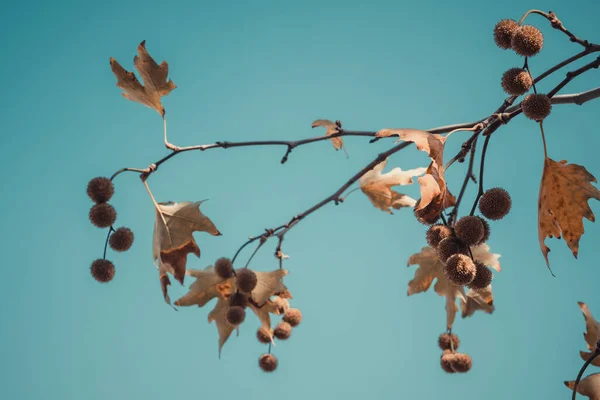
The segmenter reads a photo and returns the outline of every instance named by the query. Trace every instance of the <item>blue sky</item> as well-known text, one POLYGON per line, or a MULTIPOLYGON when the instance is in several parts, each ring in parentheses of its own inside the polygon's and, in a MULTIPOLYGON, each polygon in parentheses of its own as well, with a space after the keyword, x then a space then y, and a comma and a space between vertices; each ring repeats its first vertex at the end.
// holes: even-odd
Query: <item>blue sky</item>
MULTIPOLYGON (((491 250, 500 254, 503 271, 494 277, 495 312, 457 320, 455 330, 462 340, 462 349, 473 357, 473 369, 466 375, 447 375, 440 369, 437 336, 445 327, 444 299, 432 293, 406 297, 407 284, 415 272, 405 261, 424 246, 424 228, 404 209, 391 216, 374 208, 359 191, 338 207, 328 206, 296 226, 285 239, 287 284, 305 319, 289 341, 276 346, 280 369, 270 376, 257 369, 257 357, 266 349, 254 339, 258 320, 249 317, 238 337, 231 337, 218 360, 216 328, 206 322, 210 307, 173 310, 164 304, 152 260, 153 206, 135 174, 119 176, 113 201, 118 213, 117 225, 131 227, 137 241, 128 253, 108 255, 118 268, 114 281, 101 286, 88 274, 91 261, 101 256, 105 232, 88 223, 87 181, 126 166, 142 168, 165 155, 158 113, 122 98, 108 63, 111 55, 130 71, 138 42, 146 39, 149 52, 159 62, 167 59, 177 89, 165 98, 171 141, 180 146, 226 140, 296 139, 318 135, 309 125, 317 118, 340 119, 347 129, 366 130, 406 127, 427 128, 481 118, 493 112, 505 98, 499 84, 502 71, 522 64, 522 59, 493 45, 492 30, 499 18, 518 18, 531 7, 555 11, 569 29, 581 37, 600 42, 594 16, 600 12, 598 1, 587 0, 568 5, 563 1, 490 3, 469 1, 447 3, 382 1, 226 2, 16 2, 3 6, 0 28, 5 92, 0 98, 4 127, 0 174, 4 186, 2 236, 4 288, 0 295, 0 383, 7 399, 174 399, 225 396, 232 398, 399 398, 446 399, 567 398, 570 394, 561 382, 575 378, 582 361, 584 323, 576 301, 584 301, 600 316, 596 245, 600 227, 587 221, 577 261, 562 240, 548 240, 555 279, 548 273, 537 242, 537 199, 543 159, 542 144, 536 124, 520 116, 494 135, 488 153, 485 184, 507 188, 514 202, 510 216, 492 225, 491 250)), ((209 200, 201 207, 224 235, 195 234, 203 253, 200 260, 190 257, 188 267, 202 269, 221 256, 231 256, 247 237, 280 224, 330 194, 392 142, 350 138, 346 140, 349 159, 325 142, 295 149, 286 165, 281 165, 282 148, 246 148, 183 154, 162 166, 149 182, 158 201, 209 200)), ((557 106, 545 123, 550 157, 584 165, 593 175, 600 176, 598 125, 600 100, 582 106, 557 106)), ((534 75, 581 50, 538 16, 530 19, 545 32, 545 49, 530 62, 534 75)), ((389 167, 414 168, 428 165, 427 156, 412 147, 390 158, 389 167)), ((272 241, 255 258, 251 267, 264 271, 277 268, 272 241)), ((562 93, 583 91, 597 86, 598 70, 573 81, 562 93)), ((457 193, 465 165, 457 165, 448 171, 450 186, 457 193)), ((455 152, 469 133, 456 133, 447 147, 455 152)), ((563 74, 545 80, 537 90, 548 91, 563 74)), ((187 288, 173 285, 170 298, 178 298, 187 288)), ((405 191, 418 198, 417 184, 405 191)), ((473 186, 465 194, 472 202, 473 186)))

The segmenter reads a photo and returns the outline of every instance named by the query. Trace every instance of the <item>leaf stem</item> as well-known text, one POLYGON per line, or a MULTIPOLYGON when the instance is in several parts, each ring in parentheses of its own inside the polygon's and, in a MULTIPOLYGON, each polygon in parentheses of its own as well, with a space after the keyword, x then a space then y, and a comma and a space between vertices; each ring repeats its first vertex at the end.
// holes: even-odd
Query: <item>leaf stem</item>
POLYGON ((590 354, 590 355, 581 368, 576 379, 573 389, 572 400, 576 400, 577 390, 580 381, 583 374, 592 361, 598 356, 600 355, 600 340, 596 343, 596 348, 592 354, 590 354))

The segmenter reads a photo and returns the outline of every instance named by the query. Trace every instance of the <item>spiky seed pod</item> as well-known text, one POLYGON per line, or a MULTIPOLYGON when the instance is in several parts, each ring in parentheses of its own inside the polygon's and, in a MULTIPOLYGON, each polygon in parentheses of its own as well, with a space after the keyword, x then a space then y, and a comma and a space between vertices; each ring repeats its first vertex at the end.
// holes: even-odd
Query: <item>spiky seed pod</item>
POLYGON ((277 358, 274 355, 270 354, 264 354, 260 356, 259 361, 259 367, 265 372, 273 372, 277 368, 278 362, 277 358))
POLYGON ((252 292, 256 286, 258 280, 256 274, 252 270, 245 268, 236 271, 237 281, 237 285, 240 291, 248 293, 252 292))
POLYGON ((242 308, 246 308, 247 307, 249 302, 248 297, 248 296, 244 294, 239 292, 234 292, 236 293, 231 294, 229 298, 229 303, 230 307, 237 306, 242 308))
POLYGON ((439 258, 442 263, 446 263, 448 259, 452 256, 456 254, 468 254, 469 248, 459 239, 457 237, 451 236, 440 241, 437 248, 437 254, 439 258))
POLYGON ((468 285, 470 289, 478 290, 482 290, 486 288, 491 282, 493 278, 493 274, 491 270, 486 266, 482 263, 478 261, 475 261, 476 272, 475 277, 472 282, 468 285))
POLYGON ((453 284, 457 286, 467 285, 472 282, 475 277, 476 271, 475 265, 469 256, 462 254, 456 254, 447 259, 444 269, 444 272, 447 279, 453 284))
POLYGON ((511 48, 511 43, 513 34, 519 27, 518 23, 512 19, 503 19, 496 24, 494 30, 494 40, 497 46, 502 49, 507 49, 511 48))
POLYGON ((112 233, 109 239, 109 244, 112 249, 119 252, 123 252, 130 249, 134 241, 134 237, 133 233, 129 228, 125 227, 119 227, 116 231, 112 233))
POLYGON ((547 95, 543 94, 531 94, 526 96, 523 100, 521 105, 524 115, 528 118, 535 121, 540 121, 546 118, 550 114, 552 106, 551 100, 547 95))
POLYGON ((288 339, 291 336, 292 332, 292 327, 288 322, 282 321, 276 326, 274 330, 274 334, 277 339, 284 340, 288 339))
POLYGON ((525 57, 530 57, 536 55, 543 48, 543 35, 541 31, 535 27, 530 25, 523 25, 514 32, 511 39, 511 48, 518 54, 525 57))
POLYGON ((257 338, 260 343, 267 344, 271 343, 273 335, 273 331, 272 330, 265 327, 262 327, 257 330, 256 334, 257 338))
POLYGON ((89 218, 92 224, 100 228, 106 228, 111 226, 115 221, 117 216, 116 211, 113 206, 108 203, 100 203, 93 206, 90 210, 89 214, 89 218))
POLYGON ((97 177, 92 179, 88 182, 87 189, 87 194, 90 198, 90 199, 96 203, 104 203, 110 200, 114 193, 114 186, 111 180, 105 177, 97 177))
POLYGON ((480 242, 484 235, 484 227, 479 218, 474 216, 464 216, 457 221, 454 227, 456 236, 460 239, 467 245, 474 245, 480 242))
POLYGON ((453 353, 449 350, 445 350, 442 354, 440 361, 441 368, 446 372, 448 373, 452 373, 456 372, 452 369, 451 363, 454 357, 454 353, 453 353))
POLYGON ((460 373, 466 373, 471 369, 472 365, 472 361, 471 357, 467 354, 461 353, 457 353, 452 356, 451 362, 451 366, 454 371, 460 373))
POLYGON ((432 213, 431 210, 434 204, 429 204, 424 208, 420 210, 415 209, 419 206, 420 198, 416 204, 413 210, 416 218, 419 222, 425 225, 431 225, 436 223, 440 218, 440 213, 432 213))
POLYGON ((230 279, 233 275, 233 266, 232 261, 228 258, 224 257, 218 259, 215 263, 214 269, 216 274, 223 279, 230 279))
POLYGON ((293 327, 297 326, 301 323, 302 319, 302 314, 300 310, 296 308, 289 308, 285 313, 282 320, 288 323, 293 327))
POLYGON ((105 283, 111 281, 115 274, 115 266, 111 261, 103 259, 98 259, 93 261, 90 268, 91 274, 94 278, 96 280, 101 283, 105 283))
POLYGON ((510 95, 514 95, 519 96, 525 93, 532 87, 533 83, 531 76, 527 71, 520 68, 510 68, 503 74, 501 83, 504 91, 510 95))
POLYGON ((460 345, 460 341, 457 335, 455 334, 441 333, 438 339, 438 346, 443 350, 452 350, 452 348, 455 352, 459 347, 460 345))
POLYGON ((481 222, 484 229, 484 234, 480 242, 475 245, 479 245, 485 243, 489 240, 490 234, 490 226, 488 222, 485 219, 478 216, 477 217, 481 222))
POLYGON ((231 307, 230 307, 226 314, 226 319, 229 324, 236 326, 240 325, 245 319, 245 310, 241 307, 237 306, 233 306, 231 307))
POLYGON ((452 228, 442 224, 435 224, 430 227, 427 231, 426 235, 426 239, 428 243, 432 248, 436 248, 440 241, 448 237, 452 236, 453 233, 452 228))
POLYGON ((507 191, 502 188, 496 187, 487 190, 481 197, 479 201, 479 209, 483 216, 492 220, 497 220, 501 219, 509 213, 512 205, 512 201, 510 196, 507 191))

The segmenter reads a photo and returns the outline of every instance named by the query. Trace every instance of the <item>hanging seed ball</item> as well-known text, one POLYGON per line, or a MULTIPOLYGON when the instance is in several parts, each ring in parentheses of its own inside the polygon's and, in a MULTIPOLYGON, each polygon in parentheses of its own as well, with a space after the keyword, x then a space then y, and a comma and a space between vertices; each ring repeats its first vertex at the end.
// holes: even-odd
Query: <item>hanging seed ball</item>
POLYGON ((270 354, 264 354, 260 356, 259 361, 259 366, 263 371, 268 372, 272 372, 277 368, 278 362, 277 358, 274 355, 270 354))
POLYGON ((501 83, 504 91, 510 95, 515 95, 519 96, 527 92, 533 85, 533 81, 530 74, 526 71, 520 68, 511 68, 503 74, 501 83))
POLYGON ((90 199, 96 203, 104 203, 110 200, 114 193, 114 186, 111 180, 105 177, 97 177, 92 179, 88 182, 87 189, 87 194, 90 198, 90 199))
POLYGON ((91 269, 91 275, 99 282, 104 283, 108 282, 112 280, 115 274, 115 268, 114 264, 110 261, 103 259, 98 259, 92 262, 91 269))
POLYGON ((245 318, 245 310, 241 307, 237 306, 234 306, 230 307, 226 314, 226 319, 228 323, 235 326, 239 325, 244 322, 245 318))
POLYGON ((479 245, 485 243, 489 240, 490 234, 490 226, 488 222, 485 219, 478 216, 477 216, 482 224, 484 230, 484 234, 480 242, 475 245, 479 245))
POLYGON ((535 121, 540 121, 544 119, 549 115, 551 111, 552 105, 550 98, 544 94, 530 94, 524 98, 521 105, 524 115, 528 118, 535 121))
POLYGON ((509 213, 512 203, 510 196, 507 191, 498 187, 487 190, 481 197, 479 201, 479 209, 483 216, 492 220, 497 220, 501 219, 509 213))
POLYGON ((491 270, 486 266, 482 263, 478 261, 475 261, 476 272, 475 277, 472 282, 468 285, 470 289, 478 290, 482 290, 486 288, 491 282, 493 278, 493 274, 491 270))
POLYGON ((461 353, 457 353, 452 356, 451 362, 451 366, 454 371, 460 373, 466 373, 471 369, 472 365, 472 361, 471 357, 467 354, 461 353))
POLYGON ((228 300, 229 300, 229 305, 230 307, 237 306, 242 308, 246 308, 248 305, 249 299, 248 301, 248 296, 244 294, 239 292, 234 292, 236 293, 231 294, 228 300))
POLYGON ((523 25, 515 31, 513 35, 512 34, 511 45, 512 49, 518 54, 525 57, 530 57, 536 55, 543 48, 543 35, 541 31, 535 27, 530 25, 523 25))
POLYGON ((292 327, 288 322, 282 321, 284 322, 281 322, 276 326, 274 330, 274 334, 277 339, 284 340, 288 339, 291 336, 292 332, 292 327))
POLYGON ((252 292, 256 286, 258 281, 256 274, 252 270, 245 268, 236 271, 237 280, 237 284, 240 291, 248 293, 252 292))
POLYGON ((112 233, 109 239, 109 244, 112 249, 116 251, 121 252, 129 250, 132 245, 134 241, 134 237, 133 233, 129 228, 125 227, 119 227, 116 231, 112 233))
POLYGON ((426 234, 426 239, 428 243, 432 248, 436 248, 440 242, 442 240, 448 237, 452 236, 453 233, 451 228, 445 225, 441 224, 436 224, 431 226, 428 230, 426 234))
POLYGON ((456 372, 452 369, 451 362, 454 357, 454 353, 453 353, 449 350, 445 350, 442 354, 440 361, 441 369, 448 373, 453 373, 456 372))
POLYGON ((464 216, 457 221, 454 227, 455 229, 456 236, 463 241, 466 245, 474 245, 480 242, 484 235, 484 227, 479 218, 474 216, 464 216))
POLYGON ((302 319, 302 314, 300 310, 296 308, 289 308, 285 313, 282 320, 288 323, 293 327, 297 326, 301 323, 302 319))
POLYGON ((215 263, 214 269, 216 274, 223 279, 230 279, 233 275, 233 268, 232 261, 228 258, 224 257, 218 259, 215 263))
POLYGON ((444 272, 447 279, 453 284, 457 286, 467 285, 472 282, 476 274, 476 269, 475 265, 469 256, 462 254, 456 254, 448 258, 444 268, 444 272))
POLYGON ((438 346, 443 350, 452 350, 456 351, 460 345, 460 341, 457 335, 455 334, 441 333, 438 339, 438 346))
POLYGON ((494 30, 494 40, 497 46, 504 50, 511 48, 511 43, 512 37, 514 33, 519 27, 518 23, 512 19, 503 19, 496 24, 494 30))
POLYGON ((100 228, 106 228, 111 226, 115 221, 117 216, 116 211, 113 206, 107 203, 100 203, 93 206, 90 210, 89 214, 89 218, 93 225, 100 228))
POLYGON ((262 327, 257 330, 256 334, 257 338, 260 343, 267 344, 271 343, 273 335, 272 330, 265 327, 262 327))
POLYGON ((457 237, 451 236, 440 241, 437 248, 437 254, 439 258, 442 263, 446 263, 449 258, 454 255, 459 254, 468 254, 469 248, 459 239, 457 237))

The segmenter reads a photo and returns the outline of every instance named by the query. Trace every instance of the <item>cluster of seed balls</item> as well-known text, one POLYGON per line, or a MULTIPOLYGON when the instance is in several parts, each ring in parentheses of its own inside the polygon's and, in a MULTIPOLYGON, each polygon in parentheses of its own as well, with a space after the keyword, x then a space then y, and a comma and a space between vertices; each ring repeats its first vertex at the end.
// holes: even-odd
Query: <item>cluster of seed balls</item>
MULTIPOLYGON (((515 21, 511 19, 505 19, 498 22, 494 29, 494 40, 498 47, 502 49, 512 49, 518 54, 522 56, 529 57, 536 55, 543 48, 543 35, 540 30, 533 26, 529 25, 520 25, 515 21)), ((504 91, 510 95, 515 96, 519 96, 525 94, 533 85, 533 80, 529 72, 522 68, 511 68, 504 72, 501 82, 504 91)), ((526 117, 535 121, 540 121, 546 118, 551 112, 551 99, 545 94, 534 93, 526 96, 521 103, 522 111, 526 117)))
POLYGON ((460 341, 457 335, 449 333, 442 333, 438 339, 438 344, 443 352, 440 360, 441 368, 448 373, 466 373, 472 368, 472 359, 468 354, 456 352, 460 344, 460 341))
MULTIPOLYGON (((234 271, 232 261, 228 258, 221 258, 216 261, 214 268, 217 275, 223 279, 229 279, 235 276, 238 290, 228 297, 229 307, 226 315, 226 319, 228 323, 235 327, 244 322, 246 314, 245 310, 251 300, 250 297, 251 293, 256 287, 258 280, 256 274, 251 270, 247 268, 238 269, 234 271)), ((257 330, 257 339, 264 344, 270 344, 274 338, 281 340, 288 340, 292 333, 292 329, 300 324, 302 320, 302 314, 300 310, 295 308, 290 308, 285 311, 281 322, 273 329, 262 327, 257 330)), ((259 361, 259 367, 266 372, 272 372, 277 368, 278 360, 273 354, 268 353, 260 356, 259 361)))
MULTIPOLYGON (((490 284, 493 275, 489 268, 482 263, 471 259, 470 246, 476 246, 484 243, 489 239, 490 231, 489 223, 483 218, 479 216, 463 216, 452 227, 442 224, 434 224, 427 231, 426 238, 429 245, 436 250, 439 260, 444 266, 444 273, 449 282, 457 286, 466 286, 475 290, 483 290, 490 284)), ((486 191, 481 197, 478 204, 481 214, 486 218, 492 220, 499 220, 509 213, 512 203, 509 194, 503 188, 493 188, 486 191)))
MULTIPOLYGON (((89 211, 89 218, 92 224, 100 228, 108 228, 112 226, 116 220, 117 215, 113 206, 107 202, 112 198, 114 191, 114 186, 111 180, 105 177, 97 177, 90 180, 87 186, 87 193, 90 198, 95 204, 89 211)), ((131 230, 126 227, 121 227, 113 231, 109 238, 109 244, 111 248, 116 251, 121 252, 129 250, 132 245, 134 240, 134 236, 131 230)), ((115 267, 112 262, 103 258, 93 261, 90 269, 92 275, 98 282, 105 283, 111 281, 115 274, 115 267)))

